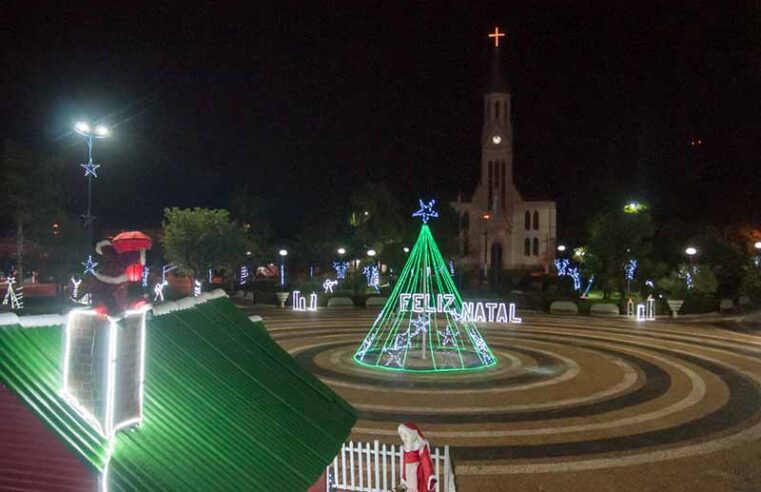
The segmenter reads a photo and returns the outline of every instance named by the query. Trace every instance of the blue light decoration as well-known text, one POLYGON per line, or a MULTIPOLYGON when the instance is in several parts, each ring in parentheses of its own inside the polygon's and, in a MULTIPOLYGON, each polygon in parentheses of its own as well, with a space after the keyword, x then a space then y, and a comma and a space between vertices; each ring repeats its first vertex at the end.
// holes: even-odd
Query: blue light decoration
POLYGON ((349 267, 349 263, 344 261, 337 261, 333 263, 333 267, 336 272, 336 276, 337 280, 341 280, 346 278, 346 273, 349 267))
POLYGON ((141 279, 143 288, 147 288, 148 286, 150 268, 146 266, 143 269, 141 279))
POLYGON ((91 176, 95 178, 97 178, 97 169, 101 166, 98 164, 96 164, 91 161, 90 162, 82 164, 81 165, 85 172, 84 176, 86 177, 91 176))
POLYGON ((98 265, 98 263, 93 261, 92 256, 93 255, 89 255, 86 261, 81 263, 84 267, 84 275, 90 274, 93 275, 95 274, 95 269, 98 265))
POLYGON ((380 292, 379 285, 379 270, 377 266, 373 265, 368 265, 363 268, 363 274, 366 278, 368 287, 372 288, 378 293, 380 292))
POLYGON ((432 218, 436 218, 440 215, 433 208, 437 200, 433 199, 429 200, 427 204, 421 199, 419 201, 420 209, 413 213, 411 217, 420 217, 424 225, 432 218))
POLYGON ((635 278, 636 268, 637 270, 638 263, 636 259, 630 259, 624 266, 625 276, 626 280, 631 281, 635 278))
POLYGON ((645 286, 652 288, 656 287, 655 286, 654 281, 650 279, 649 279, 645 281, 645 286))
POLYGON ((581 274, 578 267, 570 267, 566 270, 566 274, 572 278, 574 286, 574 290, 579 291, 581 288, 582 279, 581 274))
POLYGON ((568 275, 567 271, 570 265, 570 261, 565 258, 559 258, 554 260, 554 264, 557 270, 559 276, 563 276, 568 275))
POLYGON ((282 261, 279 268, 280 279, 280 283, 281 287, 284 287, 285 285, 285 275, 284 264, 282 261))
POLYGON ((449 267, 449 271, 451 276, 454 277, 455 275, 455 270, 454 261, 450 259, 448 263, 449 267))
POLYGON ((594 281, 594 275, 591 275, 590 277, 586 288, 581 296, 582 298, 586 298, 589 292, 590 291, 594 281))
POLYGON ((247 265, 243 265, 240 269, 240 282, 241 286, 246 285, 250 276, 250 271, 248 266, 247 265))

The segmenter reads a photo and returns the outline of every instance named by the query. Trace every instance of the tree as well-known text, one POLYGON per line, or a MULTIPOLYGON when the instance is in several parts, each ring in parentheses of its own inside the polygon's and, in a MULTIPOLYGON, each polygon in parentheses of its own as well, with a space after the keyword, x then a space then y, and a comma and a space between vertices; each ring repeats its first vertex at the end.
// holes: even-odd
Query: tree
POLYGON ((367 183, 363 189, 354 193, 350 199, 350 216, 349 221, 354 230, 355 237, 363 247, 371 247, 381 252, 386 246, 396 243, 400 243, 405 236, 404 207, 383 183, 367 183))
POLYGON ((640 210, 635 213, 627 213, 620 209, 610 209, 599 213, 590 223, 588 228, 589 238, 585 258, 585 265, 589 272, 593 273, 603 290, 605 298, 609 298, 612 291, 623 288, 624 265, 629 259, 634 258, 641 261, 651 253, 650 240, 654 233, 654 228, 650 214, 645 210, 640 210))
POLYGON ((230 211, 233 219, 241 224, 246 236, 246 250, 259 257, 270 249, 272 237, 271 225, 266 217, 270 209, 269 204, 262 198, 248 192, 249 187, 245 186, 234 191, 230 197, 230 211))
POLYGON ((59 209, 63 199, 63 192, 60 186, 59 172, 63 169, 62 161, 52 158, 41 158, 30 150, 8 140, 3 144, 2 166, 0 170, 0 213, 10 218, 14 224, 16 235, 16 273, 19 283, 23 283, 24 273, 24 243, 27 239, 27 231, 31 224, 52 224, 52 218, 59 209))
POLYGON ((190 274, 195 278, 205 278, 205 273, 209 268, 234 270, 244 258, 246 242, 244 230, 235 222, 231 221, 229 211, 221 209, 205 209, 197 207, 193 209, 168 208, 164 210, 163 232, 164 256, 170 261, 176 264, 180 273, 190 274))

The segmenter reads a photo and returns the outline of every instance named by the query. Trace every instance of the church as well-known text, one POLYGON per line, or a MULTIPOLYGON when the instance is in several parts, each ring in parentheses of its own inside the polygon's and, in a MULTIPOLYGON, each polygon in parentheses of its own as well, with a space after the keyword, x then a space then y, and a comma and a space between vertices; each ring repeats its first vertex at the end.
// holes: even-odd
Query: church
POLYGON ((500 52, 500 39, 506 35, 495 28, 495 32, 488 35, 494 40, 491 72, 484 99, 484 115, 481 139, 480 180, 470 201, 464 201, 461 196, 451 204, 460 217, 459 242, 464 264, 476 267, 484 274, 505 270, 542 270, 547 272, 555 257, 556 239, 556 205, 554 201, 524 200, 514 183, 513 174, 513 136, 511 116, 511 93, 505 78, 500 52))

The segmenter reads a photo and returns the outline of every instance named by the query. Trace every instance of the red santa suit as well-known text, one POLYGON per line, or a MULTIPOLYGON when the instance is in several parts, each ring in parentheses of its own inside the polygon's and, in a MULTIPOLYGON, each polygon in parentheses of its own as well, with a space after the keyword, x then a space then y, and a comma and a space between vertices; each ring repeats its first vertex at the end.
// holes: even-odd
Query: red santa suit
POLYGON ((404 454, 403 459, 402 478, 403 482, 407 487, 408 492, 434 492, 436 485, 436 477, 434 472, 430 454, 430 445, 416 425, 412 423, 399 424, 398 430, 403 442, 403 450, 404 454))

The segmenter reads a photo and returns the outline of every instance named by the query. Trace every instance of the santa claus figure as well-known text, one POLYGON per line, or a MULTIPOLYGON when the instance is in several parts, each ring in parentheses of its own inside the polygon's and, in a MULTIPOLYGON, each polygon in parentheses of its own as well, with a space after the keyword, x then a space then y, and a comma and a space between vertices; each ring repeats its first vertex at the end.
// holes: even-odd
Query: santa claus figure
POLYGON ((151 241, 149 237, 138 231, 133 231, 128 233, 122 233, 109 240, 100 241, 96 246, 96 251, 100 256, 100 269, 94 273, 94 279, 91 289, 94 307, 106 313, 119 314, 130 306, 127 289, 128 283, 140 281, 146 260, 146 250, 151 248, 151 241))
POLYGON ((399 425, 398 432, 402 440, 404 453, 403 460, 404 465, 402 469, 402 483, 406 488, 407 492, 433 492, 436 487, 436 479, 430 455, 430 446, 420 430, 414 423, 405 423, 399 425))

